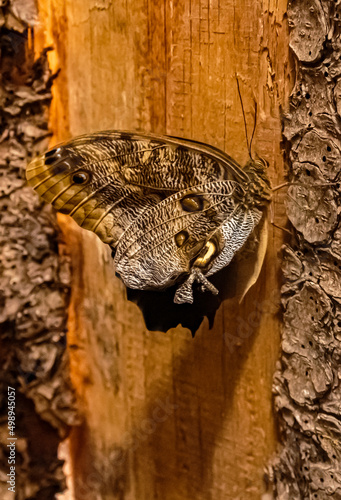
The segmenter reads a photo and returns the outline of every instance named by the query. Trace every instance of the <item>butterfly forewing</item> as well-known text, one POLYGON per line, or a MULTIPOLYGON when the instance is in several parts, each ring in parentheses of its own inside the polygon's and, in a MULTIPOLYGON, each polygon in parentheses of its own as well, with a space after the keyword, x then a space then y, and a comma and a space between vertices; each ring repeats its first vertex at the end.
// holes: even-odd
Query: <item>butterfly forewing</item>
POLYGON ((104 242, 115 245, 117 238, 135 217, 171 194, 187 187, 207 181, 234 178, 237 172, 234 161, 221 152, 221 157, 215 158, 213 148, 201 151, 197 143, 190 149, 190 141, 181 141, 151 136, 112 132, 95 134, 81 137, 55 148, 32 162, 27 171, 27 180, 46 201, 52 203, 56 209, 72 216, 81 227, 95 231, 104 242), (85 172, 90 175, 86 183, 77 183, 76 175, 85 172))

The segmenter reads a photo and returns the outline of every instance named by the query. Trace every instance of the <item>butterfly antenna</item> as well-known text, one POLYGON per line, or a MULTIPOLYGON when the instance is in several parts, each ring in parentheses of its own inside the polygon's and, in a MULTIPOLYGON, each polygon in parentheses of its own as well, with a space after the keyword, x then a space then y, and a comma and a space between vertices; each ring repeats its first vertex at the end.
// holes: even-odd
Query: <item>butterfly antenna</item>
POLYGON ((255 110, 254 125, 251 137, 249 149, 250 158, 252 159, 252 155, 251 152, 252 148, 252 144, 255 133, 257 122, 257 101, 254 101, 255 106, 255 110))
MULTIPOLYGON (((236 73, 235 77, 236 76, 237 85, 238 93, 241 105, 242 112, 244 123, 245 134, 246 138, 247 146, 250 158, 252 159, 251 150, 251 144, 249 144, 248 137, 248 133, 247 129, 246 118, 243 103, 240 88, 239 81, 236 73)), ((254 131, 253 132, 251 142, 252 142, 254 131)))

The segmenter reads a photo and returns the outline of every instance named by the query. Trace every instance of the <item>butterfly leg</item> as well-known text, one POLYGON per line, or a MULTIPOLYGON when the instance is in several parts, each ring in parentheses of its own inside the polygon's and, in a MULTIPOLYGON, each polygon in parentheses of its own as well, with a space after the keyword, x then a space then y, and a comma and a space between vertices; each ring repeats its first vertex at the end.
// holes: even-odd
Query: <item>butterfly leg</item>
POLYGON ((174 302, 178 304, 189 303, 193 303, 193 293, 192 286, 195 281, 199 282, 203 291, 207 290, 211 291, 215 296, 220 292, 214 286, 204 275, 200 269, 193 267, 190 275, 186 281, 181 285, 180 285, 175 294, 174 298, 174 302))
POLYGON ((293 233, 287 229, 282 226, 276 224, 274 221, 275 214, 274 209, 274 202, 273 199, 269 206, 270 222, 274 227, 281 230, 286 233, 290 234, 290 236, 293 236, 293 233))

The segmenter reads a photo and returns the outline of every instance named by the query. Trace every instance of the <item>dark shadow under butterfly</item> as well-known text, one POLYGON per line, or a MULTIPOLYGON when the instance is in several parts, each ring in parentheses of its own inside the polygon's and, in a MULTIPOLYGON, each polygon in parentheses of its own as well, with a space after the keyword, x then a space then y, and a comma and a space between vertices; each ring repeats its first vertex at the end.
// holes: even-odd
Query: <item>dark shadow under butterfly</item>
POLYGON ((244 295, 257 278, 265 255, 268 225, 264 222, 266 208, 270 198, 270 186, 264 161, 250 159, 242 169, 232 158, 220 150, 202 143, 173 137, 131 132, 109 131, 78 137, 49 151, 32 161, 28 167, 26 175, 29 183, 44 200, 52 204, 58 211, 72 216, 81 227, 92 231, 112 248, 116 272, 128 288, 128 298, 138 304, 144 313, 147 328, 165 330, 180 323, 195 332, 205 314, 212 321, 216 310, 223 298, 244 295), (248 271, 237 272, 242 267, 248 271))

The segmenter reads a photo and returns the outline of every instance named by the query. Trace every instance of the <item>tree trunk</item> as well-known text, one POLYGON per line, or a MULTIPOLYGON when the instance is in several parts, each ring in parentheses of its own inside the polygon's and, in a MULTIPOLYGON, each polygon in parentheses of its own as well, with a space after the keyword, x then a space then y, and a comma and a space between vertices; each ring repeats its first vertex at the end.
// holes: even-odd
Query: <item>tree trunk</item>
POLYGON ((340 131, 340 79, 341 71, 340 28, 341 2, 295 0, 288 4, 288 18, 290 29, 290 43, 296 67, 296 82, 290 98, 290 108, 284 119, 284 136, 290 168, 290 180, 294 182, 289 189, 287 203, 288 216, 294 228, 291 246, 285 247, 283 268, 285 281, 282 291, 284 310, 284 320, 281 363, 275 377, 275 404, 279 415, 285 445, 274 467, 276 499, 287 500, 294 498, 325 499, 341 499, 341 426, 340 345, 341 319, 340 182, 340 156, 341 152, 340 131))
POLYGON ((3 500, 36 498, 43 499, 54 498, 54 494, 66 486, 61 463, 57 455, 59 441, 65 437, 70 426, 79 423, 69 377, 66 337, 67 310, 70 280, 68 257, 63 253, 55 214, 51 208, 43 204, 25 182, 25 167, 31 158, 46 149, 50 135, 47 121, 53 77, 49 69, 46 50, 34 57, 33 28, 36 16, 36 7, 34 1, 18 2, 1 2, 0 14, 0 309, 0 496, 3 500))
MULTIPOLYGON (((127 300, 125 288, 115 275, 109 251, 95 236, 81 230, 67 217, 58 217, 72 260, 73 281, 68 329, 71 377, 85 419, 83 426, 73 428, 70 439, 75 498, 132 499, 260 499, 265 490, 263 479, 264 469, 276 447, 276 432, 272 406, 271 385, 279 350, 279 294, 280 283, 278 254, 283 238, 283 232, 271 226, 268 250, 260 279, 240 305, 234 300, 222 302, 211 330, 206 319, 193 340, 188 329, 177 327, 165 333, 148 331, 139 308, 127 300)), ((276 2, 223 0, 204 3, 197 0, 178 2, 83 0, 40 0, 41 21, 46 30, 36 34, 37 41, 55 47, 49 58, 54 70, 62 69, 54 85, 51 121, 55 143, 82 133, 104 129, 139 129, 195 139, 222 148, 243 165, 249 157, 236 81, 238 75, 249 132, 253 128, 255 101, 258 107, 257 127, 253 144, 254 151, 269 162, 269 173, 273 187, 283 182, 280 110, 286 101, 292 84, 288 56, 287 28, 285 18, 286 0, 276 2)), ((283 225, 282 194, 276 194, 273 205, 277 224, 283 225)))

